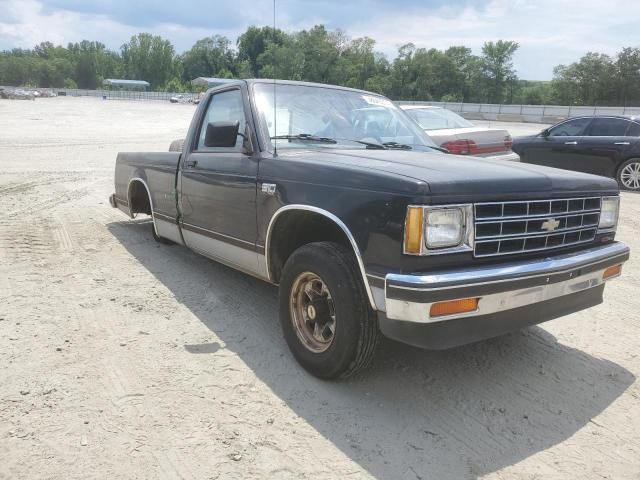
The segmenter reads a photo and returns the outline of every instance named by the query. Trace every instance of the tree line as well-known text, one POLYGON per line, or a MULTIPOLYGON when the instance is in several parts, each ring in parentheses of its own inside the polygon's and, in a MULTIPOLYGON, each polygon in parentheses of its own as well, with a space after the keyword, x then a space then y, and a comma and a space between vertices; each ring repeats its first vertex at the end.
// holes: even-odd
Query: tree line
POLYGON ((115 52, 99 42, 86 40, 63 47, 45 41, 31 49, 16 49, 0 52, 0 85, 100 89, 105 78, 123 78, 149 81, 153 90, 182 92, 194 91, 190 81, 197 77, 246 78, 255 77, 300 80, 341 85, 378 92, 397 100, 431 100, 465 102, 583 105, 640 105, 640 48, 625 48, 614 57, 598 53, 589 53, 570 65, 560 65, 555 68, 553 80, 546 82, 520 80, 517 76, 512 59, 519 46, 517 42, 509 41, 485 42, 478 56, 465 46, 452 46, 446 49, 420 48, 411 43, 400 46, 392 61, 375 49, 375 40, 369 37, 351 38, 342 30, 329 31, 322 24, 309 29, 290 33, 269 27, 251 26, 232 43, 227 37, 216 35, 198 40, 187 52, 178 54, 169 40, 149 33, 138 33, 115 52))

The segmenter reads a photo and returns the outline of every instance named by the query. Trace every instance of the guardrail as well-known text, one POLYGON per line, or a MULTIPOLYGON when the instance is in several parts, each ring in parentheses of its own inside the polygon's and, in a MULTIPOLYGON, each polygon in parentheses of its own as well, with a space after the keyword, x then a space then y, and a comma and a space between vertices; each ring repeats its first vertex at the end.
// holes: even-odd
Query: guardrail
POLYGON ((592 115, 640 115, 640 107, 577 106, 543 105, 506 105, 452 102, 416 101, 398 101, 397 104, 416 105, 426 105, 442 107, 460 114, 469 119, 521 122, 548 123, 555 123, 564 119, 577 116, 592 115))

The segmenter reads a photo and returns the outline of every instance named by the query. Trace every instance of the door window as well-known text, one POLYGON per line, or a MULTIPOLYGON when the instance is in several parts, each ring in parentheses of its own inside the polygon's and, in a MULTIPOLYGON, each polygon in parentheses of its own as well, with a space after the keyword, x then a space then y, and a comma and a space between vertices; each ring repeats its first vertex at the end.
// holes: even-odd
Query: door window
POLYGON ((630 122, 624 119, 614 118, 595 118, 592 123, 589 132, 589 136, 597 136, 618 137, 625 136, 628 127, 630 122))
POLYGON ((549 132, 549 136, 578 136, 582 135, 586 127, 590 122, 592 118, 579 118, 567 121, 550 129, 549 132))
MULTIPOLYGON (((202 151, 229 151, 229 148, 206 147, 204 143, 206 133, 207 125, 212 122, 239 122, 239 133, 245 133, 246 120, 244 110, 244 106, 241 92, 237 89, 214 94, 211 98, 201 126, 198 143, 197 150, 202 151)), ((232 150, 241 151, 243 139, 239 134, 235 146, 232 150)))
POLYGON ((640 137, 640 123, 633 122, 632 121, 628 131, 626 135, 632 137, 640 137))

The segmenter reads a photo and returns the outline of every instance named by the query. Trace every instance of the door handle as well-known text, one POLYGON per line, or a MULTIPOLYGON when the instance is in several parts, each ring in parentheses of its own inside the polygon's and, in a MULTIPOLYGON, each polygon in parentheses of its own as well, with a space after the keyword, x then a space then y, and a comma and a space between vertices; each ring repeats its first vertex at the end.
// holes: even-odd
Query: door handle
POLYGON ((577 141, 568 141, 563 143, 566 145, 577 145, 577 141))
POLYGON ((190 160, 185 162, 185 168, 192 168, 196 167, 197 164, 197 160, 190 160))
POLYGON ((614 145, 630 145, 630 142, 615 142, 614 145))

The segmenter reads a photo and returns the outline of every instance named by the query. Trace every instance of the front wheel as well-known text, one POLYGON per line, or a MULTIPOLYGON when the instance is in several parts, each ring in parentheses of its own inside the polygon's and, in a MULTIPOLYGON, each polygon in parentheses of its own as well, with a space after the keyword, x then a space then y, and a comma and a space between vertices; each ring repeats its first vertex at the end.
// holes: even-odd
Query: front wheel
POLYGON ((617 181, 621 188, 632 191, 640 191, 640 159, 630 159, 623 163, 618 170, 617 175, 617 181))
POLYGON ((319 242, 302 246, 290 256, 284 267, 279 289, 280 318, 285 339, 293 355, 302 366, 313 375, 324 379, 345 378, 368 366, 374 355, 379 334, 375 314, 370 307, 353 253, 342 245, 330 242, 319 242))

